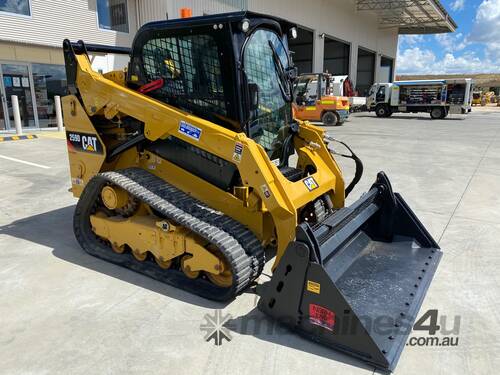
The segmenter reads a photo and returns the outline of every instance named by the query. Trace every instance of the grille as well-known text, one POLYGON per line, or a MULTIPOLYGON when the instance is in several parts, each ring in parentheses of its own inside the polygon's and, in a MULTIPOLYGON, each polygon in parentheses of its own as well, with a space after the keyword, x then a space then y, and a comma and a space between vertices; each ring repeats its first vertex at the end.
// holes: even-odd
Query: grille
POLYGON ((143 47, 143 62, 144 72, 148 81, 152 81, 162 78, 165 82, 163 87, 152 94, 155 98, 184 109, 205 113, 215 113, 226 116, 227 112, 223 88, 220 57, 217 43, 211 35, 190 35, 150 39, 143 47))

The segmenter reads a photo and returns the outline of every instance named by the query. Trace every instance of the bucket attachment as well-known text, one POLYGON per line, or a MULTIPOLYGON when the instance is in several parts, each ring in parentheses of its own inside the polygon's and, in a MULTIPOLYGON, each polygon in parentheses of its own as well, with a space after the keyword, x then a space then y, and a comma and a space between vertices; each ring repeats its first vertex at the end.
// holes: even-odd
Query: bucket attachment
POLYGON ((392 371, 396 365, 442 255, 440 248, 399 194, 393 192, 387 176, 380 171, 372 188, 351 206, 340 209, 320 223, 312 227, 305 222, 297 227, 296 239, 289 244, 270 281, 261 285, 259 307, 262 311, 311 339, 356 357, 378 368, 392 371))

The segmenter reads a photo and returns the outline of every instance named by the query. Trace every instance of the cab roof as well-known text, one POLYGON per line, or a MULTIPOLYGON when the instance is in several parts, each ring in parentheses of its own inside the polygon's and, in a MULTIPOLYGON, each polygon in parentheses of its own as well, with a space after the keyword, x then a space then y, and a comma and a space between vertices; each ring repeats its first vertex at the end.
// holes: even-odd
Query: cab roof
POLYGON ((250 20, 255 19, 269 19, 279 23, 284 33, 291 28, 296 26, 295 24, 281 18, 249 11, 238 11, 236 12, 223 13, 217 14, 200 16, 185 18, 178 18, 170 20, 153 21, 143 25, 138 32, 138 34, 147 30, 160 30, 193 27, 224 23, 232 23, 239 22, 246 18, 250 20))

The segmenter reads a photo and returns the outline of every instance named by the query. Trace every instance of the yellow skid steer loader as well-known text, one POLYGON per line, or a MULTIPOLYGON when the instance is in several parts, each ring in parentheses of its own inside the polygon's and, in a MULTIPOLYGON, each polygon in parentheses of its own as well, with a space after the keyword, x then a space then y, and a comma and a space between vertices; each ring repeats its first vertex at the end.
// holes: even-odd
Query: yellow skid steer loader
POLYGON ((272 279, 259 287, 259 309, 307 336, 384 369, 393 370, 409 333, 398 328, 413 324, 441 256, 438 246, 399 194, 393 192, 386 174, 380 171, 371 189, 352 205, 344 208, 345 197, 361 176, 362 164, 354 154, 348 154, 357 164, 357 174, 346 189, 341 171, 328 147, 334 142, 322 129, 292 118, 292 88, 296 73, 288 47, 288 39, 296 37, 297 28, 285 20, 249 12, 231 13, 148 23, 138 31, 131 49, 63 41, 68 90, 63 102, 73 195, 79 198, 74 215, 74 234, 84 250, 95 256, 212 300, 230 300, 253 284, 261 273, 267 254, 276 252, 272 279), (93 69, 89 54, 128 54, 128 69, 101 74, 93 69), (391 334, 381 334, 363 320, 390 319, 395 325, 391 334))

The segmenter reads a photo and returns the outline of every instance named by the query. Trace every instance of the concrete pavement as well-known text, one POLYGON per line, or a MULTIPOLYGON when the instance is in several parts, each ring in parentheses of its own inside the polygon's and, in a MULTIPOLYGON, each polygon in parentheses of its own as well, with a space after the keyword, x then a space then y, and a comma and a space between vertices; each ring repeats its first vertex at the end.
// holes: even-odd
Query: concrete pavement
MULTIPOLYGON (((255 307, 257 298, 250 290, 228 304, 210 302, 92 257, 82 251, 73 237, 71 223, 75 200, 67 190, 70 186, 65 141, 56 137, 43 137, 38 139, 0 144, 0 328, 0 374, 172 373, 177 374, 284 374, 288 373, 373 374, 374 369, 346 356, 301 338, 268 321, 255 307), (223 318, 230 314, 232 340, 220 346, 204 341, 200 327, 216 309, 221 309, 223 318), (260 329, 245 326, 248 322, 261 325, 260 329), (2 159, 2 155, 22 161, 2 159)), ((379 119, 370 114, 356 114, 343 126, 329 129, 331 135, 350 144, 365 163, 365 175, 347 201, 352 201, 369 188, 378 170, 385 170, 391 179, 394 189, 402 194, 442 247, 445 254, 420 312, 436 308, 450 330, 459 315, 458 346, 406 346, 396 370, 396 374, 495 374, 500 366, 499 312, 500 306, 499 245, 500 217, 500 113, 480 111, 464 116, 452 116, 446 119, 430 121, 428 115, 394 115, 388 119, 379 119)), ((347 180, 352 176, 353 168, 349 161, 340 160, 347 180)), ((424 337, 426 332, 414 332, 411 336, 424 337)))

